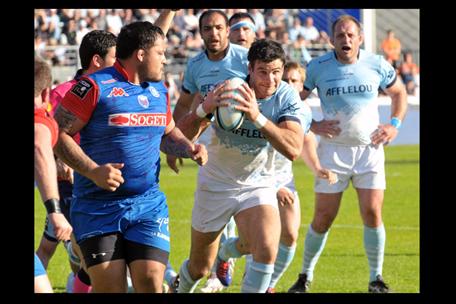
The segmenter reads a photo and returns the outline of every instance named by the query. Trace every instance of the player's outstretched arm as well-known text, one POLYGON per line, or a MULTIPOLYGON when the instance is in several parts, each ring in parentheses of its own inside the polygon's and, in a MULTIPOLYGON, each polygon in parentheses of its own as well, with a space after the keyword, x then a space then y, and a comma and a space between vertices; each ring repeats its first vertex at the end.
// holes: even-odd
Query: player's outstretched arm
POLYGON ((329 179, 328 180, 331 185, 337 181, 337 175, 331 171, 321 167, 321 165, 317 153, 317 141, 315 136, 311 131, 304 136, 303 150, 302 148, 301 156, 305 163, 313 173, 317 177, 325 179, 329 179))
POLYGON ((154 25, 160 27, 166 37, 166 35, 170 27, 172 21, 175 15, 175 10, 167 9, 162 10, 162 11, 157 19, 154 23, 154 25))

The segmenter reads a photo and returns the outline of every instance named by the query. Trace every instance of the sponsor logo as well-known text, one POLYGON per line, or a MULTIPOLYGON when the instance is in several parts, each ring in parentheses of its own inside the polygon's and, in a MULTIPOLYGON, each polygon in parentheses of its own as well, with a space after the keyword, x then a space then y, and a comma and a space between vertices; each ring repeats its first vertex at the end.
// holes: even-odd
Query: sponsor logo
POLYGON ((334 87, 327 89, 326 94, 326 96, 334 96, 348 94, 356 94, 368 92, 373 92, 373 86, 371 85, 362 85, 356 86, 338 87, 334 87))
POLYGON ((143 95, 140 95, 136 98, 138 99, 138 103, 144 108, 148 108, 149 106, 149 102, 147 96, 143 95))
POLYGON ((117 79, 108 79, 110 80, 101 81, 102 84, 108 84, 113 83, 117 81, 117 79))
POLYGON ((96 259, 98 255, 99 256, 104 256, 108 253, 104 252, 99 253, 93 254, 94 253, 91 254, 93 259, 96 259))
POLYGON ((149 86, 149 90, 152 95, 157 98, 161 95, 160 94, 156 89, 156 88, 151 86, 150 88, 149 86))
POLYGON ((107 97, 114 97, 129 96, 129 94, 125 92, 123 88, 120 88, 114 87, 111 91, 107 97))
POLYGON ((72 93, 82 99, 84 98, 93 86, 93 84, 84 80, 80 80, 71 90, 72 93))
POLYGON ((166 126, 166 114, 160 113, 119 113, 117 114, 113 114, 109 115, 108 122, 108 126, 116 126, 137 127, 160 126, 166 126))
POLYGON ((169 231, 168 228, 169 218, 159 218, 155 221, 159 224, 159 229, 161 232, 162 225, 165 225, 167 231, 169 231))

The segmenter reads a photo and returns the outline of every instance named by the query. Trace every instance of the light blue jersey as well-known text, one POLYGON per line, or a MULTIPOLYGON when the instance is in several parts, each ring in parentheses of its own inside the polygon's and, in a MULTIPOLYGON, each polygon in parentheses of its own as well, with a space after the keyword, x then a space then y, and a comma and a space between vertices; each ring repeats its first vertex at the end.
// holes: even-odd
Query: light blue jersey
MULTIPOLYGON (((293 174, 292 169, 292 161, 291 161, 280 153, 278 151, 275 156, 275 173, 276 181, 275 185, 277 190, 283 187, 290 189, 293 193, 296 190, 295 187, 293 174)), ((308 133, 310 129, 310 125, 312 121, 312 112, 310 108, 306 102, 302 102, 303 106, 303 111, 304 115, 305 123, 302 124, 304 135, 308 133)))
POLYGON ((330 120, 335 119, 340 121, 341 133, 331 139, 323 137, 320 140, 338 144, 350 146, 367 145, 371 143, 370 136, 377 128, 379 123, 379 116, 377 98, 379 88, 386 89, 395 83, 397 75, 394 69, 382 56, 373 54, 360 50, 358 60, 353 64, 343 64, 336 60, 335 52, 330 52, 311 61, 307 68, 307 77, 304 84, 304 89, 311 91, 317 87, 324 119, 330 120))
MULTIPOLYGON (((238 77, 242 79, 246 79, 248 72, 248 58, 247 60, 248 49, 235 44, 229 43, 228 50, 223 60, 213 61, 208 58, 206 51, 204 51, 189 60, 184 76, 182 90, 190 94, 199 93, 204 96, 209 92, 213 90, 216 85, 226 80, 234 77, 238 77)), ((211 136, 210 133, 214 131, 210 127, 204 131, 197 142, 208 145, 211 136)))
POLYGON ((248 61, 247 57, 248 51, 247 49, 238 45, 230 43, 228 49, 226 56, 221 60, 217 61, 213 61, 209 59, 205 50, 189 60, 184 76, 183 85, 183 90, 188 93, 193 94, 199 91, 203 96, 210 92, 219 83, 230 78, 237 77, 245 79, 248 73, 248 61))
MULTIPOLYGON (((250 120, 245 119, 242 125, 236 130, 228 132, 220 128, 213 122, 212 127, 212 137, 207 149, 210 156, 206 165, 200 168, 198 185, 201 190, 222 191, 250 187, 254 188, 275 186, 275 155, 278 153, 260 131, 254 125, 250 120)), ((286 83, 282 81, 274 94, 268 98, 258 101, 260 111, 263 115, 276 124, 287 120, 299 122, 305 131, 309 129, 311 121, 311 113, 307 111, 296 90, 286 83)))

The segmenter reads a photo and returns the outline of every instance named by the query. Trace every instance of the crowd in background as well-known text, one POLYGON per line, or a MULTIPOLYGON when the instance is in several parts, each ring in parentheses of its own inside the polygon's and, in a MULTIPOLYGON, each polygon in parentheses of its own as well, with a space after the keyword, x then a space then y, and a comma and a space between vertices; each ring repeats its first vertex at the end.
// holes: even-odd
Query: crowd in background
MULTIPOLYGON (((64 66, 70 64, 66 55, 67 46, 78 46, 86 33, 96 29, 106 30, 118 35, 122 26, 135 21, 148 21, 153 23, 158 17, 160 13, 160 9, 35 9, 35 52, 54 66, 64 66)), ((309 52, 316 49, 325 52, 331 49, 328 33, 318 29, 314 26, 312 17, 299 14, 299 9, 221 9, 229 17, 238 12, 248 12, 255 21, 257 38, 268 38, 278 41, 284 48, 289 60, 298 62, 304 66, 311 58, 322 54, 309 52)), ((177 12, 167 36, 168 40, 168 47, 167 52, 168 64, 179 64, 184 66, 189 58, 195 55, 203 49, 203 43, 198 28, 199 17, 206 9, 182 9, 177 12)), ((419 86, 419 70, 410 52, 401 50, 399 39, 394 37, 394 32, 389 31, 388 36, 383 42, 381 47, 387 60, 394 64, 410 95, 417 95, 419 86)), ((172 74, 168 73, 166 78, 172 87, 179 87, 182 76, 182 71, 172 74)), ((175 89, 177 96, 179 90, 175 89)))

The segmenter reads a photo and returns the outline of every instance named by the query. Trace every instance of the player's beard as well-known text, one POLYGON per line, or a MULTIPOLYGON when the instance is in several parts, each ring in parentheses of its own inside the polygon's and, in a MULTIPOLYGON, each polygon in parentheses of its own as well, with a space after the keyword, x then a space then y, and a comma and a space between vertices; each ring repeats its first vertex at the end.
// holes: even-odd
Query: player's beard
POLYGON ((140 81, 142 82, 146 81, 147 82, 156 82, 161 81, 162 77, 164 73, 163 69, 164 68, 160 69, 160 73, 156 74, 148 70, 148 68, 146 64, 141 64, 138 68, 138 73, 140 81))

